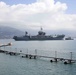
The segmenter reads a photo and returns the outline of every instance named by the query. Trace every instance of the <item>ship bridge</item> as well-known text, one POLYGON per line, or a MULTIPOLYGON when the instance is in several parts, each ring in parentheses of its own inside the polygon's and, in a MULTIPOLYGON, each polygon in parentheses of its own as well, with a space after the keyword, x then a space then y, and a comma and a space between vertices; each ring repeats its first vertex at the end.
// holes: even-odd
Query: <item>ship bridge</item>
POLYGON ((38 36, 43 36, 47 33, 43 32, 42 26, 39 32, 38 31, 38 36))

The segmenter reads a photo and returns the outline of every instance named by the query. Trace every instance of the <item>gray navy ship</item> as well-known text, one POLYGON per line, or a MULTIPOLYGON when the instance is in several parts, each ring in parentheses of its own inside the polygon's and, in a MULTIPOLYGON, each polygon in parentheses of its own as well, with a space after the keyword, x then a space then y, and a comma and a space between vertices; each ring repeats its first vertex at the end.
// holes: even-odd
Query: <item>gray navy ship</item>
POLYGON ((37 35, 33 35, 33 36, 28 35, 28 32, 25 32, 25 35, 23 36, 18 37, 20 36, 14 36, 13 39, 15 39, 17 41, 25 41, 38 40, 63 40, 65 36, 64 34, 60 35, 53 35, 55 36, 51 35, 46 35, 45 31, 44 33, 42 28, 41 26, 41 28, 37 35))

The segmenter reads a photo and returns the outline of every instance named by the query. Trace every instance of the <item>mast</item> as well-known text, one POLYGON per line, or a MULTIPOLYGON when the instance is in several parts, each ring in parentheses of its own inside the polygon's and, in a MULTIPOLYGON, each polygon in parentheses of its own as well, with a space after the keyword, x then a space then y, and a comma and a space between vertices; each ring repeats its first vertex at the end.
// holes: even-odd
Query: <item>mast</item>
POLYGON ((41 28, 41 32, 43 30, 42 26, 41 28))

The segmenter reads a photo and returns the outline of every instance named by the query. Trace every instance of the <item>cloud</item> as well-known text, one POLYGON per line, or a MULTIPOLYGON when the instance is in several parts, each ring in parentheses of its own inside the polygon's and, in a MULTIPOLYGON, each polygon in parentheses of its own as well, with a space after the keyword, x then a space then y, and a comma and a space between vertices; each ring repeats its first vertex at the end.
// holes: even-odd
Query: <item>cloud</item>
POLYGON ((34 29, 41 27, 39 26, 41 26, 46 29, 51 30, 60 30, 58 29, 62 30, 60 29, 66 30, 64 29, 69 30, 75 30, 76 28, 76 14, 66 14, 66 11, 68 7, 67 7, 66 3, 56 2, 53 0, 38 0, 34 3, 30 4, 21 4, 13 5, 9 5, 4 2, 0 2, 0 25, 2 25, 14 27, 21 29, 28 29, 26 28, 31 29, 35 28, 34 29))

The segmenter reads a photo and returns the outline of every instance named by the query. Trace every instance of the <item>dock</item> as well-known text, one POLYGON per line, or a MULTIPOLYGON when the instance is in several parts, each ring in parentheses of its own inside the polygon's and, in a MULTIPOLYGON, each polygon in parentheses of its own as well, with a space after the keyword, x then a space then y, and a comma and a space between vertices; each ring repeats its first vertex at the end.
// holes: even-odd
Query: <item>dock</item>
POLYGON ((51 63, 56 62, 56 63, 60 61, 61 61, 65 64, 71 64, 76 62, 76 60, 72 59, 72 52, 70 52, 70 57, 71 55, 70 59, 63 58, 61 57, 57 57, 57 51, 55 51, 55 57, 48 56, 44 55, 38 55, 36 50, 35 49, 35 54, 22 53, 21 51, 19 52, 15 52, 3 50, 0 49, 0 53, 10 54, 8 55, 13 56, 21 56, 23 58, 35 59, 40 58, 49 58, 49 59, 51 63))

